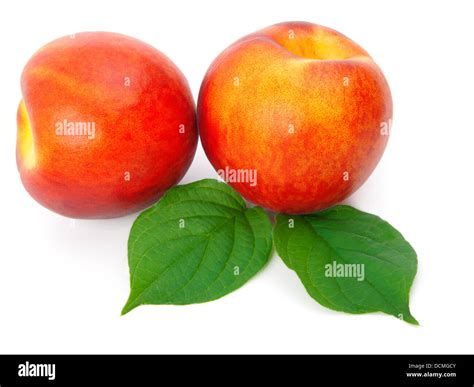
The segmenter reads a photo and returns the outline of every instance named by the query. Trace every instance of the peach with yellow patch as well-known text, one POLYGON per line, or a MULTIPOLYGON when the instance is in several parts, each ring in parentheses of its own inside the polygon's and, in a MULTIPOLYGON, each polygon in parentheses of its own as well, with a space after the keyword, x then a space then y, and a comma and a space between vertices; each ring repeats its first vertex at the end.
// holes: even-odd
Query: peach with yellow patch
POLYGON ((375 168, 383 153, 388 139, 392 116, 392 102, 390 90, 382 72, 365 50, 344 35, 325 27, 303 22, 288 22, 271 26, 240 39, 221 53, 210 66, 202 83, 198 104, 198 119, 200 135, 205 152, 216 170, 237 171, 229 183, 248 200, 271 210, 287 213, 306 213, 321 210, 342 201, 361 186, 375 168), (256 171, 256 182, 240 181, 235 176, 245 177, 249 175, 241 171, 256 171))
POLYGON ((76 218, 107 218, 120 216, 145 208, 154 202, 169 188, 178 182, 187 170, 194 156, 197 140, 195 106, 187 81, 177 67, 161 52, 138 40, 119 34, 103 32, 90 32, 63 37, 48 44, 35 53, 24 69, 21 82, 23 97, 18 110, 17 163, 23 184, 32 197, 46 207, 60 214, 76 218))

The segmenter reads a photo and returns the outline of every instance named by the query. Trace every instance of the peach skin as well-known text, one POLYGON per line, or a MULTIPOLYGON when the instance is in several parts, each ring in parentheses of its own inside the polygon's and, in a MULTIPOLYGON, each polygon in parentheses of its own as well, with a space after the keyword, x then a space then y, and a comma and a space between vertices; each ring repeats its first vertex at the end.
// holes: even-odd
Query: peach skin
POLYGON ((44 206, 62 215, 77 218, 108 218, 122 216, 142 209, 152 204, 169 188, 177 183, 186 172, 193 159, 197 143, 195 106, 187 81, 177 67, 160 51, 136 39, 115 33, 101 32, 87 32, 64 37, 49 43, 34 54, 25 67, 21 80, 23 98, 18 109, 17 164, 23 184, 32 197, 44 206))
POLYGON ((382 72, 365 50, 345 36, 329 28, 303 22, 287 22, 268 27, 242 38, 223 51, 210 66, 202 83, 198 103, 198 123, 203 147, 210 161, 219 174, 249 201, 273 211, 298 214, 321 210, 342 201, 361 186, 373 171, 381 157, 387 144, 392 120, 392 100, 390 90, 382 72), (256 177, 250 183, 248 176, 256 177))

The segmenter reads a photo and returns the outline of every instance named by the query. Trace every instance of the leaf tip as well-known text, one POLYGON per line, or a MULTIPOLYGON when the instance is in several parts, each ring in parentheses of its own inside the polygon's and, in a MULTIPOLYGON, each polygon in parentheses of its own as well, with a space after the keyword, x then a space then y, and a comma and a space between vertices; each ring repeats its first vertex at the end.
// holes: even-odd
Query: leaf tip
POLYGON ((125 305, 121 311, 120 316, 124 316, 125 315, 137 307, 139 305, 137 305, 129 298, 125 305))
POLYGON ((405 322, 415 326, 420 326, 420 323, 412 316, 410 312, 408 312, 408 313, 397 316, 401 319, 399 320, 405 321, 405 322))
POLYGON ((410 315, 408 319, 405 319, 405 321, 411 324, 416 326, 420 326, 420 324, 414 317, 410 315))

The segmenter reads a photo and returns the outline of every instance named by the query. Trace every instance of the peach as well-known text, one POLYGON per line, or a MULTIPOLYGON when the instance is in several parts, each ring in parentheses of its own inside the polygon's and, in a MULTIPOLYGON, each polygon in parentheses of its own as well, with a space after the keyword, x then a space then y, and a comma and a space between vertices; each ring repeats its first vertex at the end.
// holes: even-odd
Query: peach
POLYGON ((198 103, 198 123, 203 147, 210 161, 219 173, 228 176, 227 171, 234 171, 229 183, 249 201, 274 211, 297 214, 318 211, 342 201, 361 186, 375 168, 383 153, 388 140, 392 117, 392 102, 390 90, 382 72, 365 50, 345 36, 329 28, 303 22, 287 22, 268 27, 242 38, 223 51, 210 66, 202 83, 198 103), (244 178, 253 172, 256 181, 250 182, 244 178))
POLYGON ((107 218, 120 216, 143 209, 153 203, 169 188, 177 183, 186 172, 194 156, 197 140, 195 106, 187 81, 177 67, 160 51, 136 39, 115 33, 101 32, 87 32, 64 37, 49 43, 34 54, 23 71, 21 82, 23 98, 18 109, 17 164, 23 184, 32 197, 44 206, 62 215, 77 218, 107 218))

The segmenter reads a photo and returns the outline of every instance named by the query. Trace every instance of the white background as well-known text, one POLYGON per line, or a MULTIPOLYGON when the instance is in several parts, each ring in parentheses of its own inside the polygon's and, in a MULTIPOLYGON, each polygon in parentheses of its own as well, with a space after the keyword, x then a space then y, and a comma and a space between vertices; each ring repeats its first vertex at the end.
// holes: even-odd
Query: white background
MULTIPOLYGON (((474 353, 474 297, 473 215, 474 63, 472 39, 474 35, 473 7, 470 1, 315 1, 206 1, 40 1, 2 1, 0 12, 0 115, 1 119, 0 162, 2 177, 0 181, 0 353, 381 353, 474 353), (349 315, 326 310, 308 296, 296 276, 275 255, 267 268, 244 287, 218 301, 194 306, 143 306, 120 318, 120 313, 129 293, 129 281, 126 246, 129 229, 137 214, 116 220, 98 221, 70 220, 51 213, 34 202, 21 185, 15 165, 16 111, 21 96, 19 79, 23 66, 38 47, 60 36, 87 30, 110 30, 130 35, 150 43, 168 55, 186 75, 196 98, 206 67, 224 48, 242 36, 276 22, 302 20, 333 27, 362 45, 382 68, 390 84, 394 101, 394 123, 387 151, 370 180, 347 201, 358 208, 382 216, 402 232, 419 253, 419 269, 411 294, 411 310, 422 326, 415 327, 383 314, 349 315)), ((201 148, 183 183, 215 175, 201 148)))

